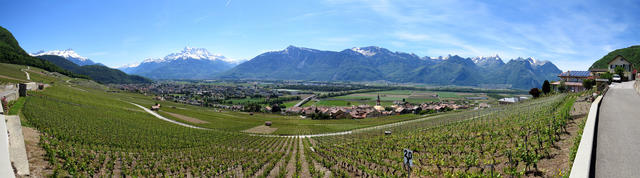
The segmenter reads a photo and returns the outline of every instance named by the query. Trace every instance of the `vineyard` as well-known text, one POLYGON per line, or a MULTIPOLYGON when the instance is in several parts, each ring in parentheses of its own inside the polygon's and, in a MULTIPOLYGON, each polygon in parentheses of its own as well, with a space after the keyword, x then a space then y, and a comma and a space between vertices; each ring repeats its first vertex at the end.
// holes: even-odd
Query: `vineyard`
POLYGON ((402 163, 402 149, 407 148, 414 150, 415 165, 411 173, 415 176, 434 176, 441 175, 459 177, 481 177, 522 176, 528 173, 540 174, 537 164, 539 160, 552 158, 551 152, 559 138, 565 131, 572 105, 575 99, 564 95, 556 95, 526 103, 488 110, 450 115, 433 120, 391 128, 395 134, 386 136, 377 131, 334 137, 321 137, 316 139, 317 160, 337 174, 343 176, 407 176, 402 163))
POLYGON ((29 93, 21 112, 24 116, 24 124, 32 126, 41 132, 40 145, 46 153, 45 158, 51 165, 54 176, 93 177, 133 176, 144 177, 373 177, 402 177, 408 174, 403 165, 402 149, 413 149, 414 165, 410 173, 413 177, 445 176, 458 177, 489 177, 550 176, 556 173, 538 168, 541 161, 555 158, 553 151, 558 149, 560 138, 567 130, 569 115, 576 96, 563 94, 549 96, 516 104, 485 109, 446 113, 420 118, 397 118, 391 121, 377 120, 332 128, 308 130, 316 122, 305 126, 295 125, 292 117, 273 123, 289 124, 286 132, 302 134, 357 129, 347 135, 304 138, 287 136, 271 137, 249 135, 239 131, 263 122, 259 117, 274 117, 270 115, 245 115, 229 112, 217 112, 193 106, 173 105, 167 102, 167 112, 177 113, 208 121, 210 125, 204 124, 209 130, 187 128, 157 119, 127 102, 133 102, 145 105, 155 102, 140 95, 127 93, 109 93, 97 84, 83 85, 34 74, 32 78, 53 81, 57 83, 43 91, 29 93), (390 124, 369 129, 358 129, 382 124, 390 124), (219 114, 229 115, 228 118, 218 118, 219 114), (383 131, 391 131, 391 135, 385 135, 383 131))

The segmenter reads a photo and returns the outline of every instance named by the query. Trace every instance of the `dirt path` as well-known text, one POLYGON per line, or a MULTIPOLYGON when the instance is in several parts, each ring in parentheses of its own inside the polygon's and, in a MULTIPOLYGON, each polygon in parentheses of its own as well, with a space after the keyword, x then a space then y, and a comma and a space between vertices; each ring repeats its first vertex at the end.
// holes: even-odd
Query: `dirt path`
MULTIPOLYGON (((556 144, 556 148, 551 149, 551 159, 541 159, 538 164, 540 172, 535 174, 543 174, 540 176, 549 177, 556 176, 559 174, 568 174, 568 170, 571 168, 571 164, 569 160, 571 150, 570 150, 574 143, 574 138, 577 134, 579 128, 579 124, 587 117, 589 107, 591 106, 591 103, 583 101, 577 101, 574 103, 574 107, 571 112, 571 118, 568 123, 567 129, 567 133, 561 135, 560 140, 556 144)), ((524 176, 534 176, 533 172, 524 176)))
POLYGON ((309 167, 307 159, 305 155, 305 149, 303 143, 303 138, 300 138, 298 144, 299 142, 298 146, 300 153, 301 170, 300 174, 299 172, 300 177, 311 177, 311 175, 309 171, 309 167))
POLYGON ((23 71, 26 75, 27 80, 31 80, 30 77, 29 73, 23 69, 24 70, 20 70, 23 71))
POLYGON ((22 127, 27 154, 28 155, 30 174, 31 177, 45 177, 53 173, 52 167, 49 163, 45 158, 45 150, 41 147, 38 144, 40 140, 40 132, 35 129, 28 127, 22 127))
POLYGON ((279 128, 273 128, 265 125, 261 125, 245 130, 241 131, 243 132, 250 133, 265 134, 269 134, 274 132, 279 128))
POLYGON ((0 78, 4 78, 7 79, 20 81, 25 82, 29 82, 24 80, 11 77, 2 75, 0 75, 0 78))
POLYGON ((178 122, 164 117, 154 112, 149 109, 137 104, 129 102, 129 103, 138 107, 142 109, 148 113, 154 116, 159 119, 164 120, 168 122, 172 123, 186 127, 198 129, 208 130, 212 130, 210 129, 204 128, 178 122))
MULTIPOLYGON (((332 172, 327 168, 326 168, 315 160, 312 160, 313 165, 315 168, 315 169, 324 174, 323 178, 330 178, 332 174, 332 172)), ((311 139, 313 138, 308 138, 311 145, 311 146, 315 148, 316 146, 315 140, 311 139)))
POLYGON ((287 171, 286 177, 293 177, 293 176, 296 172, 296 160, 295 158, 299 148, 298 145, 299 144, 294 143, 297 142, 298 138, 294 138, 292 144, 294 148, 293 147, 293 152, 291 152, 291 156, 286 167, 287 171))
MULTIPOLYGON (((281 151, 281 147, 285 147, 286 141, 288 140, 283 139, 282 140, 275 143, 270 146, 271 150, 267 150, 265 151, 270 151, 274 152, 281 151)), ((266 163, 251 177, 259 177, 263 175, 265 171, 272 171, 270 170, 265 170, 268 168, 269 164, 270 163, 266 163)), ((279 160, 282 159, 281 157, 279 160)))
POLYGON ((287 155, 291 152, 293 145, 293 143, 292 145, 288 139, 286 143, 287 145, 287 150, 281 159, 276 164, 269 173, 268 178, 273 178, 278 176, 280 172, 280 167, 286 165, 284 165, 286 160, 285 159, 287 155))
POLYGON ((163 111, 159 111, 165 113, 182 120, 193 123, 198 124, 205 124, 210 122, 205 121, 195 118, 179 114, 163 111))

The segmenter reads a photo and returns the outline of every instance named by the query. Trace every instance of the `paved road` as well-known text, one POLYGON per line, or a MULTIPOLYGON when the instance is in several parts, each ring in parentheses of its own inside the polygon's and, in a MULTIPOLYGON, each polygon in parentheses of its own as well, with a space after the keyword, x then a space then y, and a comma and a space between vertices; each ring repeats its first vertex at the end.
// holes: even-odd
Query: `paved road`
POLYGON ((313 95, 309 96, 305 98, 293 106, 294 107, 299 107, 306 103, 307 102, 308 102, 312 99, 316 97, 316 95, 313 95))
POLYGON ((595 170, 596 177, 615 177, 619 178, 630 177, 640 177, 640 96, 633 88, 633 82, 626 82, 624 83, 615 83, 610 88, 608 92, 603 99, 600 109, 598 125, 595 170))
POLYGON ((27 80, 30 80, 30 76, 28 72, 23 69, 24 70, 20 70, 23 71, 26 75, 27 80))
POLYGON ((130 102, 130 104, 134 105, 142 109, 148 113, 154 116, 159 119, 164 120, 168 122, 172 123, 186 127, 193 128, 197 129, 210 130, 210 129, 200 127, 187 124, 175 121, 164 117, 160 115, 155 112, 154 112, 147 108, 137 104, 133 103, 130 102))

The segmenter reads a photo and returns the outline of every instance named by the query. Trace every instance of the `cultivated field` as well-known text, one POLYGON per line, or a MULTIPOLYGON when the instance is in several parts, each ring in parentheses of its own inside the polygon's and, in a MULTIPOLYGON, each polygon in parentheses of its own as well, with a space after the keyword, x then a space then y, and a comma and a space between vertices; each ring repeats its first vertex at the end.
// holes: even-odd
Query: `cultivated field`
MULTIPOLYGON (((451 112, 429 116, 405 115, 357 120, 318 120, 302 119, 298 116, 284 116, 271 114, 235 112, 153 100, 148 96, 130 93, 114 93, 104 86, 85 80, 60 77, 34 72, 31 80, 53 84, 44 91, 30 92, 22 108, 23 124, 35 128, 40 134, 39 146, 44 150, 44 158, 53 176, 94 177, 166 177, 353 177, 402 177, 410 174, 415 177, 434 176, 472 177, 509 176, 557 176, 556 168, 545 165, 544 161, 560 159, 556 152, 561 142, 569 138, 565 137, 570 122, 569 115, 576 96, 561 94, 528 101, 518 104, 474 111, 451 112), (304 138, 247 134, 247 130, 278 135, 289 135, 337 132, 392 123, 405 122, 376 129, 362 129, 347 135, 304 138), (176 121, 211 129, 207 130, 188 128, 157 119, 129 102, 149 106, 158 102, 163 106, 159 114, 176 121), (404 148, 413 149, 415 166, 408 174, 402 167, 402 152, 404 148), (271 130, 260 127, 266 121, 272 121, 271 130), (391 131, 392 135, 384 135, 382 131, 391 131)), ((390 99, 407 96, 422 96, 416 91, 388 91, 379 93, 390 99)), ((466 94, 439 92, 440 97, 457 98, 466 94)), ((346 97, 370 97, 373 93, 346 97)))
MULTIPOLYGON (((342 96, 318 99, 318 101, 311 101, 302 106, 310 106, 314 105, 319 106, 347 106, 367 104, 368 105, 375 105, 378 95, 380 95, 381 105, 384 106, 390 106, 394 104, 394 101, 401 101, 404 99, 406 102, 418 104, 424 103, 444 101, 444 100, 453 101, 463 100, 467 97, 487 97, 487 94, 475 93, 453 92, 427 91, 412 90, 391 90, 389 91, 385 91, 353 94, 342 96)), ((485 102, 491 102, 496 100, 492 98, 488 98, 488 100, 482 100, 485 102)))

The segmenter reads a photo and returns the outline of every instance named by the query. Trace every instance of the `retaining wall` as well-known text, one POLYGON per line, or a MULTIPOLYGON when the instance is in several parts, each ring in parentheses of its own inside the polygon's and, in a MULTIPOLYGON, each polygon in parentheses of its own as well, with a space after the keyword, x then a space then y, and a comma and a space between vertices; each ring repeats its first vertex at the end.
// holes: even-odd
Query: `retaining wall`
POLYGON ((634 85, 635 90, 639 93, 637 94, 640 94, 640 73, 637 78, 636 76, 636 79, 634 85))
POLYGON ((0 177, 13 178, 15 177, 11 163, 9 157, 10 157, 9 148, 9 141, 7 128, 6 121, 2 107, 0 107, 0 177))
POLYGON ((16 169, 17 175, 24 176, 28 176, 30 173, 27 152, 26 154, 26 150, 22 128, 19 116, 16 115, 12 116, 5 116, 7 122, 7 126, 9 137, 9 142, 10 160, 13 165, 16 169))
MULTIPOLYGON (((584 127, 583 132, 577 152, 576 156, 571 169, 570 178, 588 178, 593 170, 592 169, 593 156, 594 150, 597 125, 598 114, 601 101, 604 95, 602 95, 597 97, 590 107, 589 113, 584 127)), ((605 91, 603 94, 607 92, 605 91)))
POLYGON ((18 87, 14 85, 3 85, 1 86, 0 87, 0 98, 6 97, 7 101, 10 101, 17 100, 19 96, 18 89, 18 87))

